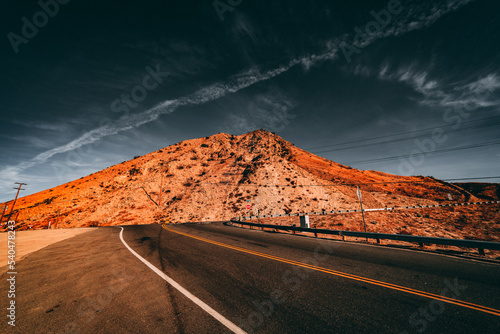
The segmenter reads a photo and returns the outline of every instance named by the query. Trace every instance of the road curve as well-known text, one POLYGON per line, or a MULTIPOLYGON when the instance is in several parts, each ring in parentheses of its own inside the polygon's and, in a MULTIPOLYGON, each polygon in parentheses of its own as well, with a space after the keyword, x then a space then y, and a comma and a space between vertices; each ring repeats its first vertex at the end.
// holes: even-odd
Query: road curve
MULTIPOLYGON (((497 333, 500 325, 500 265, 432 254, 370 245, 348 243, 230 227, 219 224, 161 226, 157 225, 124 226, 123 241, 137 254, 184 289, 244 331, 264 333, 497 333)), ((231 333, 230 329, 195 303, 138 259, 120 240, 120 228, 110 227, 59 242, 30 255, 18 264, 17 319, 15 328, 8 328, 6 322, 0 323, 0 330, 21 333, 231 333)), ((6 294, 6 286, 2 285, 2 294, 6 294)))

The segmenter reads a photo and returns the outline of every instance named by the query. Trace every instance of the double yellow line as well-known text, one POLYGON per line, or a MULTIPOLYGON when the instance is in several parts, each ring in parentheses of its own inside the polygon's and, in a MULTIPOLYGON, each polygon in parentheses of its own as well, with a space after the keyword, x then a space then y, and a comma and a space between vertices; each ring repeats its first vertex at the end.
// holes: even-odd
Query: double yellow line
POLYGON ((201 241, 242 252, 273 260, 326 273, 337 276, 351 279, 383 287, 408 293, 449 303, 468 308, 495 315, 500 317, 500 310, 495 309, 447 297, 418 290, 393 284, 367 278, 312 265, 287 259, 247 249, 230 245, 181 232, 170 229, 163 225, 163 228, 168 231, 201 241))

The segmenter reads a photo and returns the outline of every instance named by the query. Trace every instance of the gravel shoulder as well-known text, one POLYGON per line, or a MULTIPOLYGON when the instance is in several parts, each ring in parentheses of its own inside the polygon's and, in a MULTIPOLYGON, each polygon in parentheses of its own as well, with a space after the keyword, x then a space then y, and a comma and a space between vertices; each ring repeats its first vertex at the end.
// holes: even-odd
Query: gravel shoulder
MULTIPOLYGON (((16 258, 16 262, 20 261, 25 258, 29 254, 55 243, 81 234, 97 230, 97 228, 71 228, 73 229, 35 230, 16 231, 15 244, 16 258)), ((0 233, 0 269, 7 265, 8 247, 8 233, 0 233)))

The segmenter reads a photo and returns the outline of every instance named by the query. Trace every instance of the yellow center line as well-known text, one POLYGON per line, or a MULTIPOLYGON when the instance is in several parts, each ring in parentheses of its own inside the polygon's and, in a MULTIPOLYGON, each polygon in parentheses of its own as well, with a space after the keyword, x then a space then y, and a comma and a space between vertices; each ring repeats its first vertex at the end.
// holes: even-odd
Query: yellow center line
POLYGON ((277 261, 314 270, 337 276, 351 279, 383 287, 408 293, 449 303, 464 307, 499 316, 500 316, 500 310, 495 309, 484 306, 471 303, 444 296, 439 295, 389 283, 350 274, 308 264, 271 255, 231 245, 211 240, 170 229, 163 225, 165 230, 191 238, 238 251, 277 261))

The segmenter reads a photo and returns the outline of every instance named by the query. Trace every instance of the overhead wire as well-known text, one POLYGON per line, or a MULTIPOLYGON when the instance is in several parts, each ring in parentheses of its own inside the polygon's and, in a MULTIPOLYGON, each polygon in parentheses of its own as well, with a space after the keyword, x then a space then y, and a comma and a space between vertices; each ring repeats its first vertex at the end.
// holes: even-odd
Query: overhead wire
MULTIPOLYGON (((316 154, 320 153, 333 152, 359 148, 384 144, 388 144, 398 142, 413 140, 420 138, 428 137, 430 134, 421 134, 421 135, 405 138, 388 140, 379 142, 363 144, 359 145, 339 148, 314 152, 310 152, 316 154)), ((447 131, 446 134, 456 133, 464 131, 468 131, 498 125, 500 125, 500 122, 491 123, 475 126, 447 131)))
POLYGON ((477 144, 469 145, 458 147, 445 149, 435 150, 428 152, 420 152, 402 155, 379 158, 354 161, 342 163, 347 165, 356 164, 362 164, 374 162, 378 162, 394 160, 402 158, 408 158, 412 156, 416 156, 427 155, 431 153, 440 153, 456 151, 469 149, 489 146, 496 145, 500 144, 500 141, 496 141, 492 142, 482 143, 477 144))
MULTIPOLYGON (((442 128, 445 128, 455 126, 455 124, 451 124, 442 126, 432 127, 410 131, 394 134, 385 135, 376 137, 367 138, 344 142, 333 144, 321 146, 304 148, 309 151, 327 147, 338 146, 355 143, 380 139, 399 136, 411 134, 426 131, 442 128)), ((482 121, 485 121, 500 117, 500 115, 496 115, 498 116, 494 116, 475 120, 463 121, 459 124, 464 124, 482 121)))

